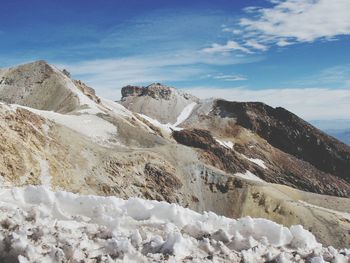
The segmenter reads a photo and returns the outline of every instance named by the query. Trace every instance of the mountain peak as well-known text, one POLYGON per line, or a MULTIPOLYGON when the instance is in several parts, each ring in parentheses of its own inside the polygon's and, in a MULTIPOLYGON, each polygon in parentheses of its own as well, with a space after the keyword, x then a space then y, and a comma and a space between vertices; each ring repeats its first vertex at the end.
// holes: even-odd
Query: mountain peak
POLYGON ((180 96, 187 100, 199 101, 197 100, 199 99, 194 96, 184 92, 176 89, 177 88, 172 87, 159 83, 153 83, 147 86, 140 86, 128 85, 122 88, 121 92, 122 94, 122 101, 124 101, 127 97, 138 96, 148 96, 152 98, 157 100, 161 99, 162 100, 170 100, 175 97, 180 96))
MULTIPOLYGON (((17 104, 37 109, 65 113, 73 111, 85 104, 80 100, 84 95, 79 96, 80 93, 86 93, 90 94, 90 99, 97 100, 93 91, 80 82, 74 82, 67 74, 67 72, 63 72, 52 66, 47 62, 43 60, 39 60, 37 61, 2 70, 0 73, 0 100, 7 103, 13 104, 17 104)), ((87 98, 84 102, 88 100, 87 98)))
POLYGON ((177 89, 173 88, 163 85, 159 83, 153 83, 145 87, 143 86, 136 86, 130 85, 123 87, 121 92, 122 94, 122 99, 123 99, 130 96, 149 96, 155 99, 162 99, 169 100, 172 93, 172 92, 176 90, 177 89))
POLYGON ((122 95, 121 104, 131 110, 148 116, 156 119, 163 123, 175 123, 179 115, 185 107, 192 103, 196 103, 200 100, 198 98, 175 88, 158 83, 153 83, 147 86, 134 86, 130 85, 123 87, 121 91, 122 95))

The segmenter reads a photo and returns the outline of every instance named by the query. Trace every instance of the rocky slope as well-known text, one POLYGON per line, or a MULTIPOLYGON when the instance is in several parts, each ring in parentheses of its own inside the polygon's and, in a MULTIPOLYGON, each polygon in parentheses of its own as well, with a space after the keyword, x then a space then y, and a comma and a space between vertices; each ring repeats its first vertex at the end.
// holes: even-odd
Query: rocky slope
POLYGON ((223 117, 234 118, 237 124, 250 130, 266 140, 273 146, 300 159, 307 161, 323 172, 329 173, 349 181, 350 179, 350 147, 329 136, 296 116, 292 113, 280 107, 275 109, 262 103, 243 103, 231 102, 223 100, 216 100, 214 110, 219 116, 223 117))
POLYGON ((0 84, 0 91, 15 89, 10 97, 4 92, 0 92, 0 141, 0 181, 2 186, 45 185, 55 190, 63 190, 83 194, 111 195, 123 198, 138 197, 180 204, 200 212, 211 211, 233 218, 249 215, 271 219, 287 226, 301 224, 315 234, 320 243, 342 247, 350 246, 350 200, 346 197, 350 194, 348 181, 335 174, 329 174, 318 169, 314 165, 275 146, 257 133, 238 124, 235 117, 221 116, 221 110, 214 100, 202 101, 169 88, 154 84, 148 92, 143 88, 130 87, 123 89, 124 95, 123 103, 131 109, 99 97, 88 87, 80 81, 74 81, 67 75, 44 62, 38 62, 2 71, 3 77, 8 71, 17 72, 12 83, 0 84), (37 97, 40 91, 47 88, 47 82, 37 83, 38 76, 45 73, 39 68, 45 68, 60 85, 50 85, 48 96, 37 97), (69 107, 56 106, 55 99, 61 101, 62 97, 52 94, 66 94, 67 91, 73 99, 69 107), (169 105, 170 113, 164 110, 158 112, 156 107, 147 109, 150 116, 145 116, 147 105, 151 102, 166 109, 169 105), (139 114, 132 105, 134 100, 146 110, 139 114), (22 85, 24 79, 27 87, 33 87, 33 93, 26 93, 22 85), (156 120, 157 115, 164 116, 156 120), (39 73, 31 74, 32 70, 39 73))

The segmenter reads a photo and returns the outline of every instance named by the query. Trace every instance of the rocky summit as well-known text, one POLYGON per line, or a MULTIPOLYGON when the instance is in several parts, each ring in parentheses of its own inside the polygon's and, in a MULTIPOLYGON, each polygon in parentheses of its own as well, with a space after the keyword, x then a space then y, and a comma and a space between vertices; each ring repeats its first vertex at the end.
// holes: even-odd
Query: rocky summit
MULTIPOLYGON (((22 209, 16 218, 29 218, 25 225, 28 229, 52 217, 69 218, 62 213, 72 214, 76 207, 64 206, 65 194, 50 191, 66 191, 82 195, 114 196, 119 198, 140 198, 168 202, 200 212, 209 211, 233 219, 247 216, 271 220, 291 229, 278 228, 286 239, 281 243, 269 235, 268 243, 258 241, 266 248, 270 243, 281 249, 282 243, 287 247, 298 246, 293 236, 297 237, 295 225, 301 225, 315 236, 316 240, 325 246, 340 248, 350 247, 350 147, 327 135, 284 108, 274 108, 259 102, 232 102, 221 99, 202 100, 175 88, 156 83, 145 87, 127 86, 122 89, 122 100, 115 102, 99 97, 94 90, 79 80, 73 80, 67 71, 62 71, 43 61, 0 70, 0 183, 5 189, 16 188, 28 203, 49 208, 52 204, 43 200, 60 200, 61 212, 49 213, 48 217, 40 217, 36 210, 30 211, 10 198, 11 192, 2 192, 6 202, 22 209), (35 191, 41 199, 36 199, 35 191)), ((182 222, 190 221, 189 217, 200 217, 197 213, 183 210, 174 205, 173 210, 164 203, 143 202, 131 199, 129 207, 120 205, 116 199, 101 199, 97 202, 103 203, 111 218, 125 209, 123 221, 128 214, 137 228, 140 220, 150 220, 155 210, 145 213, 150 206, 167 208, 167 217, 159 213, 153 216, 172 223, 184 235, 197 245, 208 237, 211 246, 219 248, 219 241, 236 251, 250 248, 249 241, 246 248, 231 243, 233 236, 194 226, 185 228, 182 222), (182 213, 179 218, 170 213, 182 213), (175 221, 185 216, 185 221, 175 221)), ((100 245, 103 238, 109 240, 111 233, 105 229, 115 223, 96 218, 98 211, 93 215, 85 208, 79 211, 79 231, 88 224, 93 234, 81 238, 100 245), (104 228, 97 229, 95 224, 106 222, 104 228)), ((165 259, 174 251, 151 246, 151 242, 146 244, 146 232, 159 230, 149 229, 137 234, 127 234, 134 249, 149 253, 161 253, 165 259)), ((0 233, 11 239, 11 224, 2 217, 0 233)), ((223 221, 237 224, 221 217, 210 222, 210 227, 223 221)), ((42 238, 39 230, 37 239, 51 247, 52 240, 42 238)), ((232 254, 224 260, 242 259, 245 254, 232 254)), ((14 217, 16 211, 4 207, 2 211, 14 217)), ((244 220, 249 225, 257 226, 259 221, 244 220)), ((203 222, 211 217, 211 213, 200 216, 203 222)), ((207 256, 213 256, 217 252, 202 251, 207 256)), ((317 250, 328 256, 331 250, 317 250)), ((311 257, 316 250, 310 251, 305 257, 311 257)), ((55 231, 48 224, 45 231, 55 231)), ((80 199, 70 194, 69 198, 73 200, 80 199)), ((262 238, 255 231, 254 238, 262 238)), ((262 251, 261 257, 269 258, 262 251)), ((66 228, 60 225, 61 232, 66 228)))

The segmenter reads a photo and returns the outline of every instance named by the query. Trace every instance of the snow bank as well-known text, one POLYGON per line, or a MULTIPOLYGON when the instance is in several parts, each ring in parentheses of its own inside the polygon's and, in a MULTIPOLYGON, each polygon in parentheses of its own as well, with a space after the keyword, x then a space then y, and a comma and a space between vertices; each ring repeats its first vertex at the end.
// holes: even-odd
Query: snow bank
MULTIPOLYGON (((174 204, 133 198, 126 200, 113 197, 81 196, 65 192, 54 192, 43 186, 30 186, 23 188, 0 189, 0 261, 41 262, 114 262, 123 260, 129 262, 162 262, 167 260, 171 262, 187 261, 202 262, 220 261, 235 262, 261 262, 282 258, 293 260, 303 258, 308 260, 326 257, 345 257, 333 248, 323 248, 315 239, 313 235, 299 226, 294 226, 289 229, 266 219, 253 219, 248 217, 235 220, 209 213, 200 214, 174 204)), ((349 257, 348 251, 341 252, 349 257)))

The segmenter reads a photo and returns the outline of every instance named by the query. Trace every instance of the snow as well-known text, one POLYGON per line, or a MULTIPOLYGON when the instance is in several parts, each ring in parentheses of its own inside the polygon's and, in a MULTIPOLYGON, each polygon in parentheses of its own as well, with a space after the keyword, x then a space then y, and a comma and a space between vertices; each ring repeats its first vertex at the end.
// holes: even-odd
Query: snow
POLYGON ((197 104, 198 103, 193 102, 191 103, 185 107, 177 118, 177 121, 172 125, 175 127, 179 126, 182 123, 190 116, 194 108, 197 104))
MULTIPOLYGON (((173 128, 171 124, 163 124, 161 123, 157 120, 147 116, 143 114, 138 114, 138 115, 146 120, 153 125, 159 128, 167 133, 172 133, 171 128, 173 128)), ((176 127, 175 128, 176 130, 176 127)))
POLYGON ((48 187, 51 187, 51 176, 49 170, 48 161, 41 158, 37 157, 39 163, 41 172, 40 173, 41 184, 48 187))
POLYGON ((244 158, 256 164, 262 168, 265 169, 267 169, 267 166, 266 166, 264 161, 260 159, 256 158, 250 158, 246 156, 243 154, 241 154, 244 158))
POLYGON ((100 98, 101 102, 101 106, 102 105, 110 111, 118 116, 128 117, 132 117, 133 115, 131 112, 122 105, 119 103, 109 100, 102 98, 100 98))
POLYGON ((121 261, 128 262, 181 262, 185 261, 202 262, 241 262, 261 262, 284 259, 290 261, 301 259, 317 262, 321 258, 341 259, 343 257, 349 260, 350 250, 339 251, 331 247, 326 248, 319 244, 311 233, 299 226, 287 228, 266 219, 255 219, 247 217, 236 220, 220 216, 210 212, 200 214, 178 205, 135 198, 124 200, 114 197, 82 196, 61 191, 55 192, 44 186, 28 186, 21 188, 4 188, 0 190, 0 261, 39 262, 113 262, 121 261))
POLYGON ((261 182, 265 182, 264 180, 260 179, 260 178, 249 171, 247 170, 244 174, 242 173, 235 173, 234 175, 241 178, 250 180, 255 181, 261 182))
POLYGON ((216 138, 215 139, 218 143, 226 148, 231 149, 233 149, 234 143, 230 141, 226 141, 220 140, 216 138))
POLYGON ((39 110, 19 105, 12 104, 9 106, 13 109, 19 108, 23 108, 28 110, 45 118, 59 124, 67 127, 83 135, 88 137, 94 141, 98 143, 102 143, 107 141, 111 139, 111 137, 117 133, 117 128, 112 124, 95 115, 89 114, 74 115, 64 114, 56 113, 58 112, 39 110))
POLYGON ((186 120, 191 114, 193 110, 193 108, 197 105, 194 101, 193 103, 191 103, 184 108, 177 118, 177 121, 173 124, 169 124, 171 123, 164 124, 155 119, 140 113, 138 115, 143 118, 149 122, 153 125, 159 128, 167 133, 171 133, 173 129, 174 130, 182 130, 182 128, 178 127, 178 126, 186 120))
POLYGON ((78 89, 72 80, 60 71, 60 70, 53 66, 51 66, 54 71, 62 77, 66 87, 78 97, 80 104, 81 105, 85 105, 89 108, 80 110, 81 113, 85 113, 96 114, 101 112, 97 104, 82 92, 78 89))

